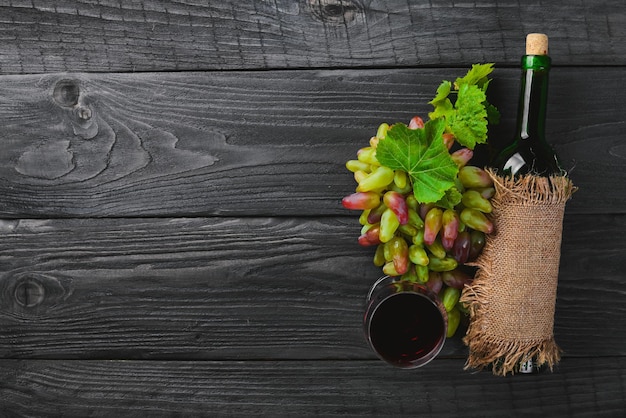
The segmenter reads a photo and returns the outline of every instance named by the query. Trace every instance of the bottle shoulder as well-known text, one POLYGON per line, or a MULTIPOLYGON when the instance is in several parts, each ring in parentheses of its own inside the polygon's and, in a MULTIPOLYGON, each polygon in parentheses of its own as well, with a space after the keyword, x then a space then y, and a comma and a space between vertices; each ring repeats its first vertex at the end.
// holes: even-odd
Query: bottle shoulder
POLYGON ((558 175, 562 174, 562 170, 556 154, 547 143, 531 145, 527 141, 516 141, 498 154, 492 162, 492 166, 505 174, 515 175, 533 174, 546 176, 551 175, 558 175))

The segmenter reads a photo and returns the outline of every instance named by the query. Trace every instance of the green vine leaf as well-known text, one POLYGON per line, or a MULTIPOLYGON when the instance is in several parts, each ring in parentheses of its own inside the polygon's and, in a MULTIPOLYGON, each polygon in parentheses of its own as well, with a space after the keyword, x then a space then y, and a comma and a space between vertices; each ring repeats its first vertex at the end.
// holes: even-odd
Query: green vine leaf
POLYGON ((477 85, 467 84, 463 84, 459 89, 454 111, 448 114, 448 120, 450 131, 456 138, 459 143, 467 148, 474 149, 477 144, 485 143, 487 140, 487 111, 483 103, 487 100, 485 94, 477 85))
POLYGON ((445 122, 442 118, 427 121, 423 129, 409 129, 405 124, 395 124, 388 130, 385 138, 378 143, 376 157, 380 163, 392 169, 406 171, 412 182, 415 198, 422 203, 428 203, 437 202, 445 196, 447 191, 455 185, 455 181, 458 171, 458 167, 452 159, 442 139, 445 128, 445 122))
POLYGON ((487 143, 488 124, 498 124, 500 116, 498 110, 488 102, 485 94, 490 82, 488 76, 493 70, 493 63, 486 64, 474 64, 464 77, 457 78, 454 83, 443 81, 438 88, 434 99, 429 102, 435 109, 428 114, 431 119, 442 118, 446 121, 445 131, 454 135, 457 142, 461 145, 473 150, 477 144, 487 143), (455 101, 450 99, 455 96, 455 101))

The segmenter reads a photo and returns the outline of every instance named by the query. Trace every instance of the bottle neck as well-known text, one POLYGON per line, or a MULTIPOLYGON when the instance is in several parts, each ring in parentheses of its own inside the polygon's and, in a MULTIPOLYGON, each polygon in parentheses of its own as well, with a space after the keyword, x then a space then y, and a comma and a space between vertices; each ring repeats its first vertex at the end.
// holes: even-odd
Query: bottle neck
POLYGON ((550 57, 545 55, 527 55, 522 57, 522 70, 518 108, 516 130, 516 135, 519 140, 527 141, 534 144, 541 142, 545 142, 545 126, 548 88, 548 76, 551 64, 550 57))

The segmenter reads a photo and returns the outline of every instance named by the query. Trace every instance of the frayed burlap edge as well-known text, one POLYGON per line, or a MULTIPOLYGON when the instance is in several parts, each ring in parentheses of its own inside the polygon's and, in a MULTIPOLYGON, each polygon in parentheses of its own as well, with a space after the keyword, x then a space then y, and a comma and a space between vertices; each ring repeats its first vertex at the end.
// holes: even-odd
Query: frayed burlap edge
MULTIPOLYGON (((465 369, 481 369, 490 366, 494 375, 504 376, 517 370, 520 363, 532 358, 537 366, 546 366, 551 370, 560 360, 561 352, 552 335, 548 338, 540 339, 519 339, 505 340, 491 336, 486 333, 482 317, 482 310, 489 302, 494 284, 492 279, 490 253, 497 250, 494 246, 491 238, 487 235, 485 247, 480 257, 472 264, 479 268, 473 283, 464 289, 461 299, 469 311, 470 323, 463 341, 470 349, 465 369)), ((512 204, 520 206, 542 204, 555 205, 564 204, 577 189, 567 177, 557 176, 547 178, 529 175, 516 179, 499 177, 495 171, 487 170, 494 182, 496 193, 492 201, 494 212, 505 205, 512 204)))
POLYGON ((496 209, 498 205, 515 204, 523 205, 550 204, 565 204, 577 189, 568 177, 560 176, 542 177, 529 175, 516 179, 509 177, 504 178, 497 175, 495 171, 489 169, 487 171, 494 183, 496 194, 492 200, 492 204, 496 209))

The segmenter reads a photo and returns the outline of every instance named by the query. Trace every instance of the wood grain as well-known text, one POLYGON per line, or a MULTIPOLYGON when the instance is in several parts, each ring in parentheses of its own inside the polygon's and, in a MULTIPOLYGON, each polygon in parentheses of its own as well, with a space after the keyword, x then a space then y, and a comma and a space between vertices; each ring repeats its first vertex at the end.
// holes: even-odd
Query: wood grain
MULTIPOLYGON (((537 1, 296 0, 226 1, 13 0, 0 4, 0 417, 218 416, 321 416, 617 417, 626 416, 626 310, 623 301, 626 260, 626 148, 624 144, 626 73, 626 4, 621 0, 537 1), (376 359, 363 338, 361 326, 365 293, 381 272, 371 264, 371 252, 357 245, 357 215, 342 208, 339 200, 355 187, 344 165, 383 122, 404 122, 431 109, 427 104, 442 79, 454 80, 474 62, 496 62, 489 98, 503 113, 502 123, 490 131, 495 149, 512 134, 518 90, 518 64, 526 32, 548 31, 553 62, 548 109, 548 135, 578 188, 566 211, 554 332, 565 355, 554 373, 497 378, 486 372, 462 371, 467 352, 459 336, 447 341, 442 354, 423 370, 397 370, 376 359)), ((489 149, 477 151, 477 165, 487 160, 489 149)))
MULTIPOLYGON (((284 216, 313 216, 347 214, 338 201, 355 188, 351 175, 343 166, 368 140, 381 122, 406 122, 415 114, 426 115, 431 108, 428 103, 441 79, 453 79, 467 70, 446 68, 417 70, 303 71, 137 74, 58 74, 42 76, 7 76, 0 78, 0 116, 2 152, 0 158, 0 217, 181 216, 239 215, 284 216)), ((567 208, 574 213, 622 213, 626 207, 626 149, 622 141, 626 106, 620 92, 626 91, 626 74, 620 69, 557 68, 553 72, 549 109, 548 135, 580 190, 567 208)), ((513 129, 519 70, 497 69, 489 99, 499 107, 503 116, 502 123, 491 130, 493 145, 509 137, 513 129)))
POLYGON ((91 2, 67 0, 59 4, 26 0, 14 0, 0 6, 0 58, 0 74, 16 74, 61 72, 124 72, 243 69, 369 67, 452 66, 484 61, 515 65, 524 51, 524 37, 528 32, 549 30, 551 53, 561 65, 626 65, 626 5, 620 0, 581 0, 563 7, 560 1, 545 1, 538 4, 509 0, 494 2, 466 3, 449 0, 438 1, 436 7, 428 3, 391 0, 360 1, 356 0, 321 0, 227 1, 211 2, 154 0, 133 2, 105 1, 91 2))
POLYGON ((617 417, 626 412, 626 398, 623 389, 626 366, 624 357, 565 359, 556 372, 536 375, 519 375, 506 378, 495 377, 487 372, 475 374, 462 370, 463 360, 436 360, 424 368, 414 371, 396 370, 378 361, 281 362, 259 361, 254 362, 110 361, 22 361, 0 360, 0 414, 9 417, 38 417, 61 416, 69 417, 150 416, 406 416, 435 417, 464 416, 496 417, 511 416, 588 417, 617 417))
MULTIPOLYGON (((0 247, 0 356, 4 358, 209 359, 373 359, 360 330, 366 290, 381 273, 371 263, 372 252, 357 245, 358 222, 340 218, 297 218, 87 219, 3 221, 0 247)), ((626 329, 626 317, 620 289, 624 287, 626 219, 623 215, 596 216, 592 224, 587 215, 566 216, 554 333, 566 356, 604 355, 626 355, 622 337, 626 329)), ((443 356, 463 356, 466 350, 457 338, 445 345, 443 356)))

